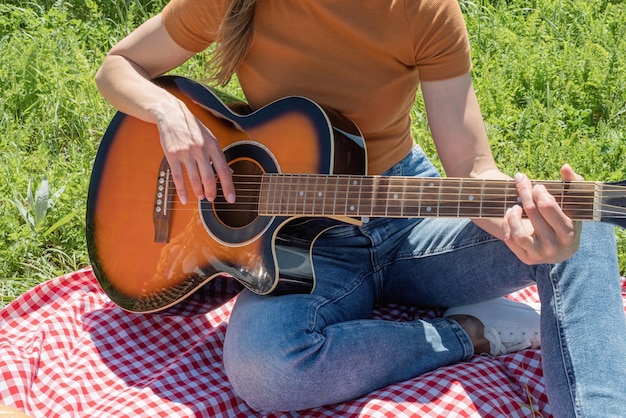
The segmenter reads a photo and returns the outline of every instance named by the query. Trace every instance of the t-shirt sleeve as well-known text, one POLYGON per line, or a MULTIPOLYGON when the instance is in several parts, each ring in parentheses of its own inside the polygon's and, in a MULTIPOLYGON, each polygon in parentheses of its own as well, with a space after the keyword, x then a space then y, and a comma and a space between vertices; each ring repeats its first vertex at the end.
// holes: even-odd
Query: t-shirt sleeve
POLYGON ((164 8, 162 12, 163 23, 170 36, 178 45, 187 50, 193 52, 199 52, 205 49, 216 40, 218 29, 225 12, 227 4, 225 0, 171 0, 164 8))
POLYGON ((416 64, 419 70, 420 81, 437 81, 455 77, 465 74, 471 70, 471 56, 468 35, 464 19, 457 0, 426 0, 418 1, 406 0, 407 12, 411 24, 416 64))

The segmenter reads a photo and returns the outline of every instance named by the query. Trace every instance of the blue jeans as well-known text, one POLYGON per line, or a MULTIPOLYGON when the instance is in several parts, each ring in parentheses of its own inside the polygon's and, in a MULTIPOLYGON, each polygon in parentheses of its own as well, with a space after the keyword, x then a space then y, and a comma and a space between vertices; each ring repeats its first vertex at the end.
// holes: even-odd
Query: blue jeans
MULTIPOLYGON (((447 219, 393 219, 378 218, 368 220, 361 226, 341 226, 325 232, 315 243, 313 257, 317 283, 313 293, 275 297, 259 296, 245 290, 236 302, 229 324, 224 349, 224 361, 227 374, 237 394, 253 408, 261 410, 299 410, 353 399, 390 384, 411 378, 439 367, 467 360, 474 354, 471 340, 456 322, 442 318, 401 322, 368 319, 375 304, 388 302, 425 306, 446 307, 473 303, 499 297, 536 283, 542 303, 542 353, 545 379, 551 405, 556 417, 595 416, 601 417, 622 416, 626 403, 626 323, 622 302, 613 226, 597 223, 586 223, 583 228, 581 248, 572 258, 560 264, 529 266, 519 261, 505 245, 467 220, 447 219)), ((385 174, 408 176, 437 176, 437 171, 417 146, 412 153, 385 174)))

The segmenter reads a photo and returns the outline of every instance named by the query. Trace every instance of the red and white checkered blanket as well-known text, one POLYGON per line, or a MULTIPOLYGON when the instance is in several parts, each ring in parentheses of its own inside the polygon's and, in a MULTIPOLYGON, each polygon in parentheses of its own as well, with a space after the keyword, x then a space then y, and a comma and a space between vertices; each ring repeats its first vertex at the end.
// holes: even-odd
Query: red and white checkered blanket
MULTIPOLYGON (((207 314, 193 317, 127 313, 112 303, 101 290, 91 270, 87 268, 46 282, 32 289, 0 311, 0 403, 18 408, 33 417, 250 417, 255 416, 278 417, 357 417, 455 416, 472 417, 549 417, 551 413, 542 377, 540 350, 528 350, 495 358, 475 357, 469 362, 443 368, 410 380, 392 385, 350 402, 294 413, 257 413, 236 397, 225 375, 222 364, 222 344, 235 296, 230 295, 207 314)), ((374 310, 373 317, 402 321, 441 314, 437 312, 401 306, 384 306, 374 310)), ((514 299, 537 301, 536 290, 531 288, 510 296, 514 299)))

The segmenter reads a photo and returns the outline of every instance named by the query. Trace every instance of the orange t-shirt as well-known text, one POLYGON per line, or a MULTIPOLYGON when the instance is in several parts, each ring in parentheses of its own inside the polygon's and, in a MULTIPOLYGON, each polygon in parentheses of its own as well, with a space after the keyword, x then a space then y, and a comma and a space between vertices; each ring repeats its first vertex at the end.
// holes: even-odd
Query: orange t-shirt
MULTIPOLYGON (((406 156, 414 143, 411 131, 410 113, 420 81, 436 81, 463 75, 471 70, 469 42, 463 17, 457 0, 259 0, 256 10, 254 40, 250 51, 238 71, 238 78, 249 103, 255 110, 283 96, 303 96, 340 112, 356 123, 363 133, 367 145, 369 174, 379 174, 406 156)), ((172 0, 162 12, 164 24, 171 37, 183 48, 195 52, 202 51, 214 41, 228 0, 172 0)))

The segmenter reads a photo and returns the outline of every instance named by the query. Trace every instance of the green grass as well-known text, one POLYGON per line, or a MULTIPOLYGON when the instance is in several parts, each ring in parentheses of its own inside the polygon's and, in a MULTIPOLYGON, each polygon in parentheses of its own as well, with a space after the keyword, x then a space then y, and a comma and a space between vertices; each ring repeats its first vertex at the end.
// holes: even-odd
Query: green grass
MULTIPOLYGON (((39 282, 89 264, 84 241, 85 201, 91 166, 100 138, 114 112, 97 93, 92 77, 107 51, 119 39, 162 8, 166 0, 111 0, 37 1, 5 0, 0 6, 0 224, 0 306, 39 282), (39 188, 46 177, 48 186, 39 188)), ((493 1, 461 1, 472 42, 475 84, 496 158, 504 172, 524 171, 534 178, 558 178, 559 165, 568 162, 588 180, 610 181, 626 178, 626 145, 624 128, 626 117, 626 4, 621 0, 519 0, 493 1)), ((434 157, 435 153, 424 117, 423 104, 418 98, 414 113, 414 130, 421 145, 434 157)), ((202 77, 206 56, 200 56, 176 72, 195 78, 202 77)), ((621 271, 626 271, 626 235, 618 230, 621 271)), ((228 87, 239 95, 237 83, 228 87)))

